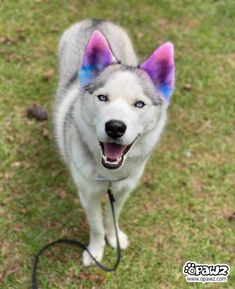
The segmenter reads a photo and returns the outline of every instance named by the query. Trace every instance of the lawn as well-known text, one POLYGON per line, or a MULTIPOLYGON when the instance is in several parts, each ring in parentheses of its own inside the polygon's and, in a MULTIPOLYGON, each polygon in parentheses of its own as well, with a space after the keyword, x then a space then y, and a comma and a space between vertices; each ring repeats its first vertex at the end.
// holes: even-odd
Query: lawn
MULTIPOLYGON (((108 1, 9 0, 0 2, 0 154, 1 161, 0 174, 0 242, 1 246, 0 267, 0 287, 4 289, 29 289, 33 257, 43 245, 60 237, 78 238, 88 242, 88 228, 85 216, 76 194, 76 190, 64 166, 60 161, 52 134, 51 107, 57 84, 57 45, 61 34, 70 24, 88 17, 108 19, 121 24, 129 32, 140 59, 144 59, 157 46, 167 40, 174 42, 176 57, 176 90, 169 108, 169 121, 161 142, 153 153, 141 182, 128 201, 121 215, 121 224, 131 240, 131 245, 123 254, 123 258, 116 273, 105 273, 95 267, 83 268, 81 264, 81 250, 64 246, 56 247, 46 253, 40 261, 39 278, 39 289, 96 289, 170 289, 193 288, 235 288, 235 130, 235 74, 235 1, 171 0, 133 1, 115 0, 108 1), (228 283, 187 284, 181 269, 187 260, 203 263, 225 263, 232 267, 228 283), (49 111, 49 120, 43 123, 26 117, 25 110, 35 102, 40 104, 49 111)), ((107 246, 104 262, 111 264, 115 257, 115 252, 107 246)))

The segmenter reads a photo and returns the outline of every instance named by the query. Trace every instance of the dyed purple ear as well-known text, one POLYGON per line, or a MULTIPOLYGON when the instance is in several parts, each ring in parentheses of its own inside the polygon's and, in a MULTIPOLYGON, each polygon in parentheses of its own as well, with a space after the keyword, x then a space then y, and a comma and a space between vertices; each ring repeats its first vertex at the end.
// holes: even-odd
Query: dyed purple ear
POLYGON ((108 42, 104 35, 98 30, 95 30, 91 36, 86 47, 85 52, 84 50, 83 62, 79 72, 80 82, 82 86, 83 86, 89 83, 96 75, 106 67, 112 63, 115 62, 115 58, 113 55, 108 42))
POLYGON ((156 49, 148 59, 144 63, 139 66, 146 71, 151 78, 155 85, 157 90, 158 90, 165 100, 169 101, 174 89, 174 48, 172 43, 168 42, 156 49))

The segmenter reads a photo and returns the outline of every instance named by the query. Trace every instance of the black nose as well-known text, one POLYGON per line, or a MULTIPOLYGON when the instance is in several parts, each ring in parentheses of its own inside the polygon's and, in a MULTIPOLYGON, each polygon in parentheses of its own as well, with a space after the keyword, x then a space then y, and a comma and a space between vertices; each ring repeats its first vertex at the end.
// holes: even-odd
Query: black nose
POLYGON ((105 123, 105 130, 108 136, 114 139, 120 138, 120 137, 124 135, 125 132, 127 127, 126 126, 122 121, 115 120, 111 120, 105 123))

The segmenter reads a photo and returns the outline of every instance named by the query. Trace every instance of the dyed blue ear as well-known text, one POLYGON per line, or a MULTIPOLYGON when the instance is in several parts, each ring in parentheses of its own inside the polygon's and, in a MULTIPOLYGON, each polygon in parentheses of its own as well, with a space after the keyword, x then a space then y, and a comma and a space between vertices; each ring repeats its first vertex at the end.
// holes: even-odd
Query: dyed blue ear
POLYGON ((80 69, 79 74, 81 86, 84 86, 90 83, 91 80, 98 75, 98 73, 104 69, 106 67, 114 62, 115 62, 115 57, 113 55, 108 42, 104 35, 98 30, 94 31, 89 40, 86 48, 84 52, 83 61, 82 65, 80 69))
POLYGON ((174 48, 172 43, 168 42, 156 49, 148 59, 144 63, 139 66, 146 71, 154 83, 158 92, 160 93, 163 98, 168 102, 174 90, 174 48))

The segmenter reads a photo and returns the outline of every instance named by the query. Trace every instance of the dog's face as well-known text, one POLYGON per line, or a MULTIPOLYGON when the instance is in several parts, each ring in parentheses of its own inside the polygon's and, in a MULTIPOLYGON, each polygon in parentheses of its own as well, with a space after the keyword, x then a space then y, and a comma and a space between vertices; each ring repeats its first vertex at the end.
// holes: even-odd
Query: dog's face
POLYGON ((84 105, 84 114, 87 122, 95 129, 100 148, 102 163, 105 168, 112 169, 117 169, 122 165, 125 159, 131 152, 132 148, 137 140, 155 128, 159 119, 158 115, 163 106, 166 106, 173 91, 174 77, 173 46, 169 43, 163 45, 154 52, 144 63, 137 67, 130 67, 122 64, 117 61, 111 50, 107 40, 101 32, 95 31, 92 35, 85 50, 84 55, 83 64, 80 70, 80 81, 83 91, 84 96, 83 103, 89 103, 89 105, 84 105))

